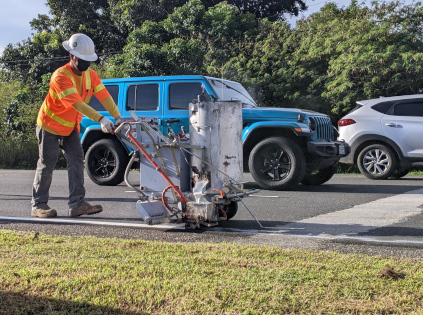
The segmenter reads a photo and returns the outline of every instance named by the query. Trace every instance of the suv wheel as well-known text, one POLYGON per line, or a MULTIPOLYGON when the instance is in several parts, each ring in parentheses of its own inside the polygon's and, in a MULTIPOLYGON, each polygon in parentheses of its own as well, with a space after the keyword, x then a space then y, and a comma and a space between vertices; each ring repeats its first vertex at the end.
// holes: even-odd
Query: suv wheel
POLYGON ((371 179, 386 179, 392 175, 396 171, 397 162, 396 157, 393 151, 388 147, 384 145, 380 144, 373 144, 366 147, 362 150, 358 156, 357 164, 360 171, 363 175, 371 179))
POLYGON ((85 164, 88 175, 92 180, 95 183, 99 185, 109 186, 113 186, 117 185, 123 181, 126 167, 128 163, 128 156, 122 146, 117 140, 109 139, 102 139, 91 145, 85 156, 85 164))
POLYGON ((298 144, 288 138, 276 137, 261 140, 252 150, 249 159, 249 167, 251 174, 256 182, 264 189, 277 190, 286 190, 291 189, 303 179, 306 168, 306 162, 304 154, 298 144))
POLYGON ((391 178, 395 178, 397 179, 401 178, 405 176, 409 173, 410 169, 400 168, 396 170, 395 171, 391 176, 391 178))
POLYGON ((334 166, 331 166, 327 168, 321 169, 314 173, 306 174, 301 182, 304 185, 320 185, 330 180, 336 172, 337 170, 337 164, 338 166, 337 162, 334 166))

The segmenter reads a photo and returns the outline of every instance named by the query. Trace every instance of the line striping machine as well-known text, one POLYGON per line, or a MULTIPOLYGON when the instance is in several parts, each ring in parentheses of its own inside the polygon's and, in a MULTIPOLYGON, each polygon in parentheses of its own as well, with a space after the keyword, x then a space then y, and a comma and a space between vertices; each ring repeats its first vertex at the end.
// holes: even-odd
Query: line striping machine
POLYGON ((164 135, 159 129, 159 120, 155 118, 137 117, 133 111, 130 118, 116 128, 115 133, 122 142, 133 149, 133 153, 125 173, 125 183, 138 193, 137 210, 147 224, 172 223, 185 223, 186 229, 201 229, 202 226, 207 227, 217 226, 220 222, 234 217, 238 209, 238 204, 243 198, 260 191, 256 189, 245 190, 243 186, 242 116, 242 104, 238 101, 209 101, 203 94, 189 104, 189 133, 183 127, 180 133, 175 133, 170 126, 173 121, 168 121, 168 134, 164 135), (136 187, 129 182, 128 174, 137 158, 140 164, 140 188, 136 187))

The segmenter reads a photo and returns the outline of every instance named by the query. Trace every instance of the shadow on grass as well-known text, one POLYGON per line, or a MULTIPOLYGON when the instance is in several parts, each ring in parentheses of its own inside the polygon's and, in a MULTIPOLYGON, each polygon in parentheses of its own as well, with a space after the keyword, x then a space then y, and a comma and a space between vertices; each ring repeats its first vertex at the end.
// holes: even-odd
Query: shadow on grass
POLYGON ((91 315, 105 314, 103 315, 116 314, 132 315, 139 314, 146 314, 148 313, 140 312, 123 311, 119 309, 94 305, 83 302, 73 302, 50 298, 25 295, 21 293, 0 291, 0 315, 40 315, 63 314, 87 314, 91 315))

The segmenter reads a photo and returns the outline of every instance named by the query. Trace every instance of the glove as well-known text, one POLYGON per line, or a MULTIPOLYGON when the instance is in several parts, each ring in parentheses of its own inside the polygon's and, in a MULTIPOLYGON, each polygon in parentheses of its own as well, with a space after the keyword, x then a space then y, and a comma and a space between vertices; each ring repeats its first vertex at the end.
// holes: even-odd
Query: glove
POLYGON ((111 133, 113 130, 114 125, 112 121, 109 119, 105 117, 104 117, 99 121, 101 125, 101 130, 105 133, 111 133))
POLYGON ((117 116, 115 120, 116 120, 116 125, 119 125, 124 122, 124 120, 122 116, 117 116))

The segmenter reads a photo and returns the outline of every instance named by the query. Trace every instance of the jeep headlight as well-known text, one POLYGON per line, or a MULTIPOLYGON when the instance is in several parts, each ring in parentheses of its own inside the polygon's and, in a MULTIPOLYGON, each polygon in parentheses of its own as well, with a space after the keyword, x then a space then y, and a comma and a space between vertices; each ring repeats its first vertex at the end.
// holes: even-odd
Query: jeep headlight
POLYGON ((316 122, 314 118, 313 117, 309 117, 308 120, 308 125, 311 131, 314 131, 316 128, 316 122))

